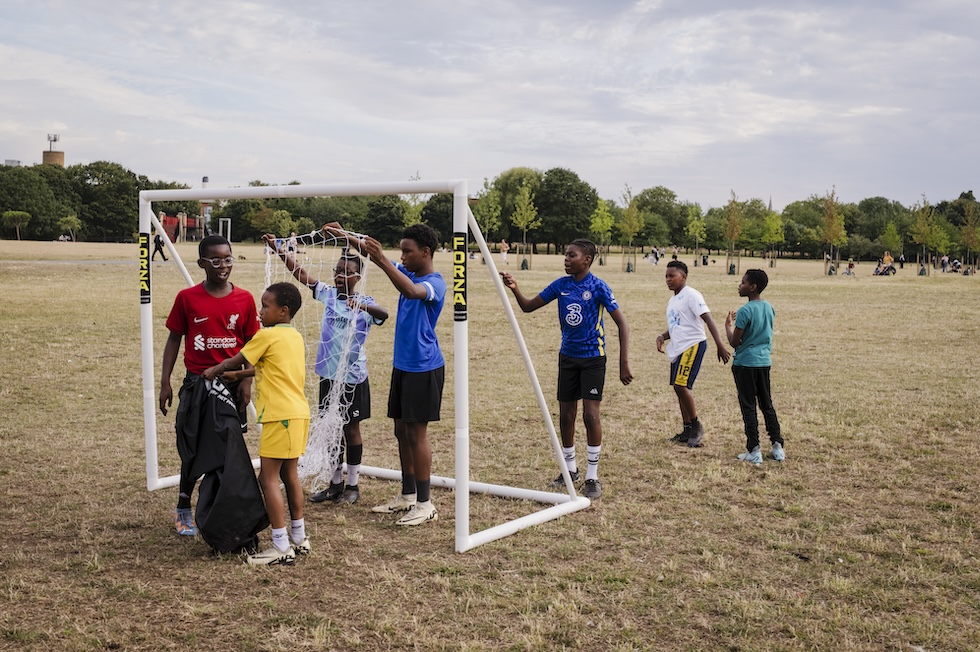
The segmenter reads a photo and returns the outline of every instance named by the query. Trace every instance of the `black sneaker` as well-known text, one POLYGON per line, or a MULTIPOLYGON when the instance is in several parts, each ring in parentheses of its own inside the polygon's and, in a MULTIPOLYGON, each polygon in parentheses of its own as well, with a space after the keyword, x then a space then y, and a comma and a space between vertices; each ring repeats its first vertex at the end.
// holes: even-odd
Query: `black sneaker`
POLYGON ((601 482, 597 479, 592 480, 586 480, 584 484, 583 493, 585 497, 591 500, 597 499, 601 497, 602 493, 601 482))
POLYGON ((690 431, 689 427, 685 427, 684 431, 675 435, 667 440, 670 443, 682 444, 686 444, 690 437, 690 431))
MULTIPOLYGON (((565 483, 563 475, 559 474, 557 478, 552 481, 549 486, 553 489, 565 489, 565 483)), ((580 475, 578 470, 570 472, 571 479, 573 483, 577 483, 579 481, 580 475)))
POLYGON ((704 429, 702 424, 698 421, 696 426, 692 426, 691 433, 686 443, 687 446, 692 448, 701 447, 704 434, 704 429))
POLYGON ((336 504, 355 504, 359 499, 359 490, 357 486, 346 486, 343 491, 333 502, 336 504))
POLYGON ((313 494, 310 497, 311 502, 317 503, 336 500, 343 492, 345 486, 343 482, 337 483, 331 482, 328 488, 313 494))

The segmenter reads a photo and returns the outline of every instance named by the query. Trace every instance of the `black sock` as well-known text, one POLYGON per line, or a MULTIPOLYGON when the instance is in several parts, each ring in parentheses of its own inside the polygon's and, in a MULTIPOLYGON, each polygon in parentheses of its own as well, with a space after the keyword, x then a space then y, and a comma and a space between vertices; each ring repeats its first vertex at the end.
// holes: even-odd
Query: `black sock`
POLYGON ((191 509, 190 496, 184 493, 180 493, 178 497, 177 505, 177 509, 191 509))
POLYGON ((417 502, 425 502, 430 500, 430 481, 423 481, 419 480, 416 484, 417 484, 417 502))
POLYGON ((402 495, 414 494, 417 492, 415 475, 403 474, 402 477, 402 495))

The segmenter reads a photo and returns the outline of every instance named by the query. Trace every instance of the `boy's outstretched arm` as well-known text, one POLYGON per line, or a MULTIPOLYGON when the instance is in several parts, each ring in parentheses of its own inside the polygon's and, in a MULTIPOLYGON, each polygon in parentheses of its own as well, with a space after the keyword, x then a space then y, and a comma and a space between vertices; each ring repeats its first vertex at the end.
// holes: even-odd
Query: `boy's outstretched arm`
POLYGON ((525 297, 519 289, 518 284, 510 274, 506 272, 500 272, 500 274, 503 284, 512 291, 523 312, 528 313, 543 307, 546 303, 539 295, 529 298, 525 297))
POLYGON ((707 325, 709 331, 718 349, 717 356, 718 356, 718 360, 725 364, 730 360, 731 354, 725 346, 721 338, 710 312, 700 315, 707 325))
POLYGON ((202 372, 201 376, 207 380, 212 380, 216 377, 224 373, 229 369, 238 369, 248 364, 244 356, 239 352, 233 357, 223 361, 217 365, 211 367, 202 372))
POLYGON ((618 327, 620 345, 620 352, 619 356, 620 368, 620 380, 624 385, 628 385, 633 380, 633 376, 629 368, 628 358, 629 338, 629 328, 628 323, 621 309, 618 308, 609 314, 618 327))
POLYGON ((266 234, 261 237, 269 248, 276 252, 283 261, 288 269, 299 282, 311 288, 315 287, 319 279, 312 278, 308 273, 296 260, 292 252, 287 250, 277 249, 276 242, 276 236, 273 234, 266 234))

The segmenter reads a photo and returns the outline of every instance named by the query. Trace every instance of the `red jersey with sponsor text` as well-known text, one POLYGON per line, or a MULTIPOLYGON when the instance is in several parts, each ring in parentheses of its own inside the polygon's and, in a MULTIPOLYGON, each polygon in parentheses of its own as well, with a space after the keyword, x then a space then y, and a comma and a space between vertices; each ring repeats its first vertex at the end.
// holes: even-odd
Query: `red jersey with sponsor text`
POLYGON ((246 290, 233 286, 231 294, 217 299, 205 290, 202 283, 179 291, 165 325, 170 331, 184 336, 184 363, 188 372, 199 375, 208 368, 236 355, 242 347, 261 328, 253 295, 246 290))

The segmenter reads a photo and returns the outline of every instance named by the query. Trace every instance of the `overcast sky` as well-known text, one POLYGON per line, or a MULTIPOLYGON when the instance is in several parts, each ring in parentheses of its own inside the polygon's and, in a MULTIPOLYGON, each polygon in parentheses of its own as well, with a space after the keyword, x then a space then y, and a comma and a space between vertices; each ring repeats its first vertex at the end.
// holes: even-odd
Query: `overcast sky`
POLYGON ((205 175, 213 187, 246 185, 250 180, 312 184, 469 178, 471 193, 509 167, 570 168, 608 199, 619 199, 626 183, 635 191, 660 184, 705 208, 724 205, 733 190, 740 199, 771 198, 774 207, 835 189, 843 202, 879 195, 911 205, 925 195, 932 203, 980 188, 977 178, 980 147, 980 4, 974 0, 904 1, 573 0, 339 1, 32 0, 0 3, 0 158, 38 164, 50 133, 59 134, 67 165, 111 160, 149 178, 198 186, 205 175))

